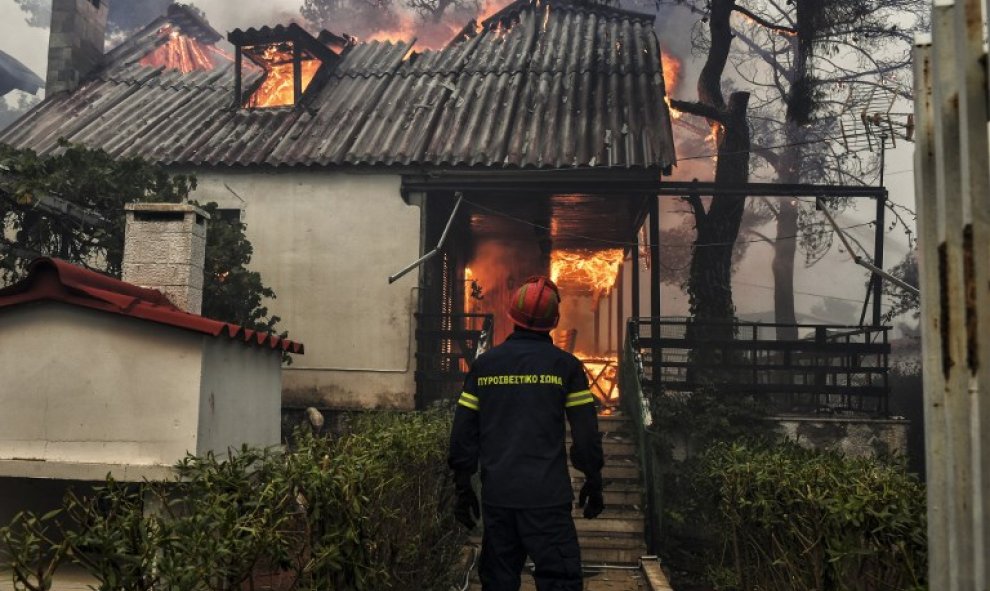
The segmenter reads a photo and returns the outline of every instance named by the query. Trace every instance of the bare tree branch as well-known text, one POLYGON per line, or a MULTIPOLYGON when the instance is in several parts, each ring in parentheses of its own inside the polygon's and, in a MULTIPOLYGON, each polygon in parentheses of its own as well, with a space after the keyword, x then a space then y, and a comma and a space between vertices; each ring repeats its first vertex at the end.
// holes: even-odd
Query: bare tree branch
POLYGON ((685 101, 671 99, 670 104, 671 108, 681 112, 703 117, 724 124, 723 113, 714 107, 698 102, 685 101))
POLYGON ((737 12, 744 15, 756 23, 768 29, 780 34, 787 36, 795 36, 798 34, 797 30, 791 27, 776 24, 760 16, 746 8, 738 5, 733 9, 737 12))

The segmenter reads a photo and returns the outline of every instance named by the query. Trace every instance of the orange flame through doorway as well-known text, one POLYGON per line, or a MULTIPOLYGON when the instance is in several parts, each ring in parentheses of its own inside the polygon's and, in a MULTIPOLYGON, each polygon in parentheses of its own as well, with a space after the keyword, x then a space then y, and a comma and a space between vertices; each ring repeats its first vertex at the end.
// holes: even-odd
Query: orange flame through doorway
POLYGON ((551 254, 551 279, 562 286, 570 286, 589 291, 597 297, 608 294, 615 284, 620 266, 624 257, 623 249, 590 250, 577 249, 573 250, 554 250, 551 254))
MULTIPOLYGON (((591 293, 591 306, 597 307, 603 297, 608 295, 616 284, 624 255, 623 249, 590 250, 586 249, 552 250, 551 257, 551 279, 558 283, 565 298, 576 293, 591 293)), ((616 355, 575 352, 575 356, 584 364, 591 392, 600 401, 603 414, 610 414, 618 402, 619 398, 618 377, 618 360, 616 355)), ((564 338, 555 338, 555 341, 566 342, 564 338)))

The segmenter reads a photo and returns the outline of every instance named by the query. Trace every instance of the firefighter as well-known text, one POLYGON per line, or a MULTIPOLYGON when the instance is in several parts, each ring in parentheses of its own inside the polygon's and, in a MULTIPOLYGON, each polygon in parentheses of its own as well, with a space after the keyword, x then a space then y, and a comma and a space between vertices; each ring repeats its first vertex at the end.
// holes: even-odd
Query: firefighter
POLYGON ((573 441, 570 457, 573 465, 586 476, 578 498, 585 518, 596 518, 604 509, 601 474, 603 455, 595 402, 580 360, 553 345, 549 332, 558 325, 560 296, 556 285, 544 276, 527 279, 510 302, 509 316, 516 328, 505 342, 476 359, 468 375, 455 412, 448 461, 455 474, 457 497, 454 516, 470 530, 481 516, 484 526, 479 572, 483 591, 517 591, 521 584, 521 574, 527 554, 534 562, 534 578, 539 591, 580 591, 583 586, 579 546, 572 511, 573 496, 565 450, 565 417, 570 424, 573 441), (480 464, 482 501, 480 506, 470 480, 480 464))

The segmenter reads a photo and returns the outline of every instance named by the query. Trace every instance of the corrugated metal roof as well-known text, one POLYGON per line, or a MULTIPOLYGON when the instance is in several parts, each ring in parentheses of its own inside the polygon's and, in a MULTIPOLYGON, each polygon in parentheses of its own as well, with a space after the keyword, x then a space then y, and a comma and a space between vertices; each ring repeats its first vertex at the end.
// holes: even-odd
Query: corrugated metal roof
MULTIPOLYGON (((234 107, 233 66, 226 64, 214 71, 188 73, 138 65, 138 61, 162 41, 161 28, 168 25, 199 39, 211 39, 200 21, 191 21, 178 9, 154 22, 108 55, 106 66, 74 93, 50 97, 0 136, 0 142, 45 153, 57 149, 59 138, 101 148, 116 156, 139 155, 164 164, 269 166, 406 165, 500 168, 554 168, 604 166, 666 168, 675 162, 669 114, 665 103, 660 51, 651 16, 560 0, 519 0, 447 48, 415 53, 410 43, 370 42, 350 46, 322 86, 312 88, 297 108, 247 110, 234 107)), ((245 89, 261 73, 245 73, 245 89)))
POLYGON ((44 301, 53 301, 133 318, 213 336, 237 340, 249 345, 297 354, 304 354, 304 345, 269 333, 256 331, 182 311, 176 307, 159 291, 136 286, 54 258, 38 258, 31 263, 27 276, 19 282, 0 290, 0 309, 44 301))

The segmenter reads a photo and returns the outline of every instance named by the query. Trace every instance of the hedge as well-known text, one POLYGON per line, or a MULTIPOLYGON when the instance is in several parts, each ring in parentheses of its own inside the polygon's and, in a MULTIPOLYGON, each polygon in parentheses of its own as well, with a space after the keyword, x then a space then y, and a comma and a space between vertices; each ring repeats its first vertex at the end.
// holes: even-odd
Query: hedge
POLYGON ((719 552, 710 576, 718 589, 765 590, 873 591, 924 589, 927 575, 925 490, 923 484, 899 462, 847 457, 838 452, 807 450, 791 442, 772 444, 715 444, 701 459, 701 471, 714 497, 714 523, 719 552))
POLYGON ((1 565, 12 570, 16 588, 30 591, 50 589, 52 574, 64 563, 78 564, 98 580, 98 590, 131 590, 222 591, 263 586, 283 589, 360 591, 449 589, 465 538, 464 530, 456 525, 449 509, 454 491, 444 462, 451 415, 440 411, 425 413, 379 413, 351 416, 348 433, 334 439, 299 431, 289 451, 245 449, 222 456, 189 457, 179 465, 175 482, 126 485, 109 480, 89 497, 68 493, 61 510, 45 515, 22 513, 0 532, 1 565))

